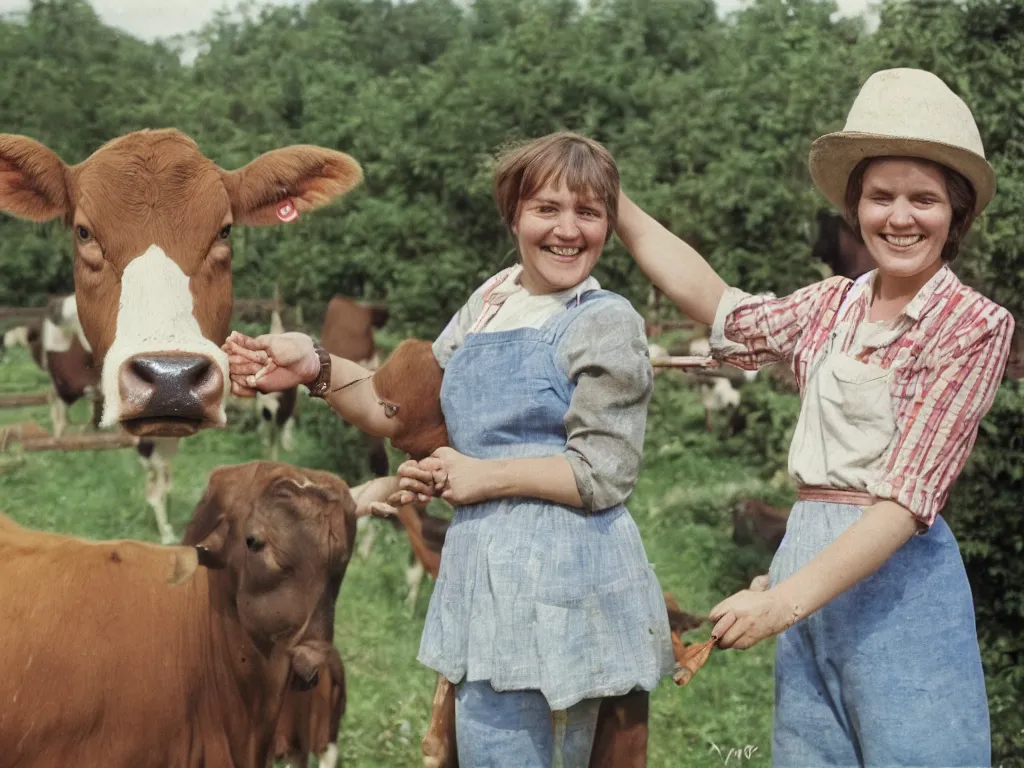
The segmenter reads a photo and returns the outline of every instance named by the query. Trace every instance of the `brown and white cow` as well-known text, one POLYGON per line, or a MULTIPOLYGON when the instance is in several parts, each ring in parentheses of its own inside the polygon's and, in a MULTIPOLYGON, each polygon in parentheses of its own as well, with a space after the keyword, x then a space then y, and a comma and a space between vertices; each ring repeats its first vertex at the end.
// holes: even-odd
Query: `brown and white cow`
POLYGON ((191 138, 175 129, 135 131, 110 141, 81 163, 69 165, 41 143, 23 136, 0 134, 0 210, 37 223, 60 217, 71 230, 74 241, 74 279, 80 322, 101 372, 104 426, 120 425, 134 436, 190 436, 202 428, 225 426, 224 403, 229 387, 226 356, 220 348, 228 332, 232 312, 231 229, 236 224, 261 226, 286 223, 347 193, 363 179, 357 161, 338 151, 304 144, 268 151, 238 170, 226 171, 204 156, 191 138))
POLYGON ((130 766, 138 768, 267 768, 283 699, 291 686, 307 688, 317 684, 321 667, 341 679, 331 641, 335 604, 354 541, 354 503, 346 485, 332 475, 263 461, 215 469, 185 536, 193 547, 165 547, 132 541, 94 541, 24 529, 0 515, 0 752, 3 764, 36 768, 130 766))

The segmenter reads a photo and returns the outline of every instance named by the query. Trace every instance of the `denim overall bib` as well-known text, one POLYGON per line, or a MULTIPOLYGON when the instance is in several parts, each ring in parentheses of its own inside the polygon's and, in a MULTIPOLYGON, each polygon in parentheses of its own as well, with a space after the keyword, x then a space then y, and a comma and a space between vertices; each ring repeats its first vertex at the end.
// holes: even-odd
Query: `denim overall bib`
MULTIPOLYGON (((778 636, 776 647, 774 720, 772 742, 772 765, 796 768, 842 766, 924 766, 934 768, 991 766, 989 715, 971 591, 956 539, 940 515, 925 534, 913 536, 872 574, 778 636)), ((861 506, 801 500, 792 509, 783 540, 770 566, 772 587, 802 568, 862 515, 861 506)), ((855 363, 850 358, 830 360, 832 346, 824 350, 805 388, 804 396, 828 400, 836 385, 827 378, 855 363)), ((873 415, 877 398, 856 394, 860 416, 873 415)), ((868 428, 852 422, 835 427, 850 436, 868 428)), ((859 436, 871 443, 870 429, 859 436)), ((878 396, 888 397, 887 384, 878 396)))
MULTIPOLYGON (((495 691, 525 690, 540 691, 551 710, 565 710, 584 699, 620 695, 638 687, 653 691, 662 676, 671 673, 674 661, 664 598, 632 518, 623 504, 592 513, 545 500, 519 497, 493 500, 458 507, 447 535, 421 642, 419 660, 453 682, 489 681, 495 691)), ((602 289, 585 293, 541 327, 470 334, 446 365, 440 397, 452 448, 466 455, 483 459, 513 459, 561 455, 567 446, 564 420, 575 386, 557 364, 560 338, 590 302, 627 301, 602 289)))

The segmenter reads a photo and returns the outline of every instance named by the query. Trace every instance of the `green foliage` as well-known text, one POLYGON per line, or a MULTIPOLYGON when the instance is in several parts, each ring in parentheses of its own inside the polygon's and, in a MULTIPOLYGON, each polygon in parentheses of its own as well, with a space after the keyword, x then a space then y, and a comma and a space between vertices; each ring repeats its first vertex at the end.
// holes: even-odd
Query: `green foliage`
MULTIPOLYGON (((175 46, 144 43, 102 24, 86 0, 33 0, 24 16, 0 18, 0 131, 30 135, 76 164, 112 137, 136 128, 176 126, 193 136, 207 155, 228 170, 286 143, 315 143, 351 153, 364 167, 365 183, 342 201, 286 227, 239 229, 233 237, 236 295, 268 298, 277 284, 286 304, 301 304, 310 323, 333 293, 387 301, 392 309, 386 338, 434 337, 479 282, 513 260, 512 241, 495 213, 490 174, 495 152, 506 142, 570 128, 603 140, 619 161, 625 189, 659 220, 697 246, 728 283, 783 294, 822 276, 809 256, 816 212, 827 204, 811 185, 805 162, 813 138, 842 127, 850 103, 868 73, 884 67, 917 66, 933 70, 966 100, 974 113, 998 179, 998 195, 967 241, 955 268, 972 284, 1019 315, 1024 307, 1024 265, 1019 258, 1024 200, 1024 114, 1019 85, 1024 79, 1024 5, 1006 0, 883 0, 879 29, 869 35, 860 19, 833 19, 833 0, 755 0, 723 20, 711 0, 409 0, 317 0, 301 6, 244 7, 240 20, 221 13, 194 38, 198 56, 184 65, 175 46)), ((745 387, 740 412, 746 429, 721 441, 703 431, 703 415, 693 395, 661 376, 653 405, 645 464, 660 483, 672 478, 683 491, 637 490, 652 515, 644 535, 668 532, 678 516, 707 548, 698 553, 723 580, 738 556, 715 538, 737 493, 786 494, 764 483, 784 468, 799 401, 761 381, 745 387), (717 478, 718 465, 731 467, 736 477, 717 478)), ((1004 387, 950 505, 976 594, 992 699, 997 761, 1024 752, 1017 703, 1024 698, 1019 664, 1022 608, 1020 514, 1019 391, 1004 387)), ((35 305, 72 287, 70 238, 58 222, 31 224, 0 218, 0 304, 35 305)), ((362 439, 313 402, 301 401, 308 461, 356 480, 367 473, 362 439)), ((641 305, 650 285, 614 239, 594 272, 601 282, 641 305)), ((405 701, 379 723, 400 740, 405 701)))
POLYGON ((752 382, 744 384, 741 391, 741 401, 730 421, 729 432, 723 447, 729 454, 759 469, 764 478, 770 479, 787 470, 789 447, 792 440, 800 409, 799 396, 793 393, 778 391, 772 382, 760 376, 752 382))

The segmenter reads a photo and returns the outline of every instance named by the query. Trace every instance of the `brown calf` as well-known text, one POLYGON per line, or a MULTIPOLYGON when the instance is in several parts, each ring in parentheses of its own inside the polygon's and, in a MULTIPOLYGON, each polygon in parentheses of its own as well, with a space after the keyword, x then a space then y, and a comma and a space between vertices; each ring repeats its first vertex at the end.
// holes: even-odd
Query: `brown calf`
POLYGON ((93 541, 27 530, 0 515, 0 643, 0 701, 8 703, 0 714, 0 752, 4 764, 40 767, 133 765, 139 768, 267 768, 281 706, 289 686, 316 686, 322 667, 341 680, 330 640, 336 600, 354 539, 354 504, 345 484, 330 474, 256 462, 215 470, 185 535, 191 547, 163 547, 131 541, 93 541))
POLYGON ((790 511, 772 507, 757 499, 744 499, 733 508, 733 542, 741 546, 754 546, 773 553, 778 549, 785 534, 790 511))
POLYGON ((363 171, 348 154, 313 146, 298 145, 267 152, 240 169, 226 172, 203 155, 193 140, 175 129, 135 131, 110 141, 81 163, 69 165, 41 143, 23 136, 0 134, 0 210, 37 223, 59 218, 71 229, 74 245, 74 276, 79 318, 101 376, 104 404, 103 427, 119 424, 133 435, 178 437, 227 423, 223 405, 229 388, 226 354, 220 348, 227 334, 232 313, 231 230, 234 224, 262 226, 286 223, 348 192, 360 182, 363 171))

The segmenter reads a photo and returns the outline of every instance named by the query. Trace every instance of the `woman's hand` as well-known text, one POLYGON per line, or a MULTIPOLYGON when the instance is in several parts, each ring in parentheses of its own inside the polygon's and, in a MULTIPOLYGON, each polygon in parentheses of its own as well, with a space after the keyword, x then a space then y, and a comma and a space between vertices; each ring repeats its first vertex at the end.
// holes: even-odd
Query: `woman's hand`
POLYGON ((455 506, 475 503, 499 496, 491 470, 492 463, 486 460, 468 457, 448 447, 443 447, 436 450, 426 461, 437 458, 441 463, 441 467, 431 470, 434 487, 440 492, 441 498, 455 506))
POLYGON ((720 602, 709 614, 709 618, 716 623, 711 635, 718 638, 717 647, 726 648, 747 649, 764 639, 777 635, 796 622, 796 610, 781 599, 777 591, 770 589, 759 590, 764 584, 756 578, 749 589, 743 590, 720 602))
POLYGON ((435 451, 431 456, 419 461, 405 461, 398 469, 401 490, 390 497, 387 502, 396 507, 417 500, 424 504, 432 496, 438 496, 453 505, 465 505, 485 500, 496 496, 488 461, 468 457, 448 447, 444 447, 435 451))
POLYGON ((222 347, 228 356, 232 394, 241 397, 253 397, 257 392, 269 392, 285 390, 312 381, 319 375, 320 365, 310 337, 302 333, 292 332, 277 334, 267 334, 254 338, 233 331, 222 347))
POLYGON ((429 457, 421 461, 411 460, 404 461, 398 468, 397 473, 399 479, 399 490, 388 498, 388 503, 393 506, 401 506, 415 502, 426 503, 434 496, 440 494, 440 489, 436 489, 433 480, 433 471, 443 469, 443 464, 440 459, 429 457))

